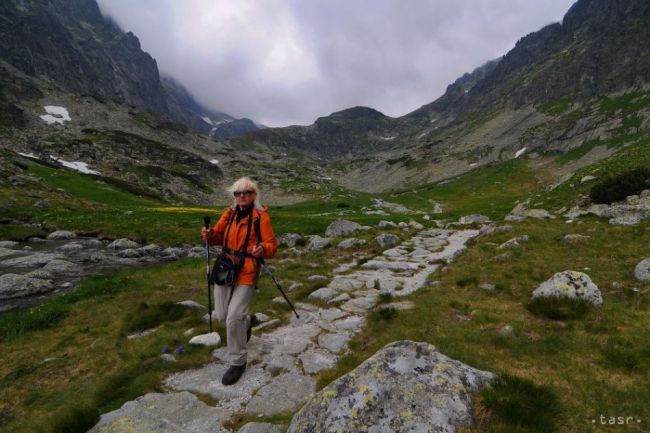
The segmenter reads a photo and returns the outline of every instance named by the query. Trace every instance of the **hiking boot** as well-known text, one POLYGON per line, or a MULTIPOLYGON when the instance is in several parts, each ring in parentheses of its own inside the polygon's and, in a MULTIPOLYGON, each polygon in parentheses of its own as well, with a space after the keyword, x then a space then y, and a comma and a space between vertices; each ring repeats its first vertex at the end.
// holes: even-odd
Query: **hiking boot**
POLYGON ((249 325, 247 329, 247 343, 250 339, 252 334, 252 328, 260 323, 258 319, 256 318, 255 314, 251 314, 250 317, 250 321, 249 325))
POLYGON ((246 364, 239 366, 231 365, 224 375, 222 379, 222 385, 231 385, 235 383, 239 380, 246 368, 246 364))

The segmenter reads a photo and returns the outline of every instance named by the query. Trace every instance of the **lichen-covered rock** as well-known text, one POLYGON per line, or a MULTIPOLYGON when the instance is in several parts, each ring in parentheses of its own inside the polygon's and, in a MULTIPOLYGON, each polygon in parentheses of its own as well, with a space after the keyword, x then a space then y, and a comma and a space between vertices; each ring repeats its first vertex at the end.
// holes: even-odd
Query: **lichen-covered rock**
POLYGON ((357 231, 361 230, 361 225, 357 223, 351 221, 345 220, 336 220, 329 225, 326 230, 325 235, 328 236, 344 236, 352 234, 357 231))
POLYGON ((181 432, 188 433, 200 433, 204 432, 225 433, 229 432, 220 425, 228 419, 231 414, 217 408, 210 407, 188 392, 162 394, 156 393, 147 394, 133 401, 129 401, 117 410, 102 415, 99 422, 87 433, 115 433, 130 432, 171 433, 181 432))
POLYGON ((367 241, 365 240, 354 238, 350 238, 342 241, 337 245, 338 248, 349 249, 347 248, 352 248, 354 247, 363 245, 367 243, 367 241))
POLYGON ((109 249, 119 250, 126 249, 134 249, 139 247, 141 246, 137 243, 127 238, 122 238, 114 241, 110 243, 107 247, 109 249))
POLYGON ((286 430, 286 425, 279 425, 267 423, 249 422, 242 427, 237 433, 282 433, 286 430))
POLYGON ((634 274, 637 279, 643 281, 650 281, 650 258, 646 258, 639 263, 638 263, 634 270, 634 274))
POLYGON ((568 270, 556 273, 553 277, 539 285, 532 293, 532 298, 535 299, 539 297, 565 297, 573 299, 582 299, 586 300, 596 307, 602 305, 602 296, 600 291, 587 274, 581 272, 568 270))
POLYGON ((431 344, 408 341, 398 341, 386 346, 354 370, 331 383, 308 401, 292 420, 288 433, 310 432, 315 431, 326 433, 365 431, 376 432, 455 432, 457 427, 472 425, 472 396, 481 386, 494 378, 492 373, 478 370, 443 355, 431 344))

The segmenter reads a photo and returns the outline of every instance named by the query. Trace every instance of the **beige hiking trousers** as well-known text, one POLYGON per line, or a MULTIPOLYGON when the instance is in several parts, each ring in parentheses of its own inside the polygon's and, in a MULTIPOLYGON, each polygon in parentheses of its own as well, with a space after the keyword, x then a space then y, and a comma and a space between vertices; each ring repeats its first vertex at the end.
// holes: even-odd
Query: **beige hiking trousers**
POLYGON ((216 318, 227 326, 227 346, 228 360, 231 365, 241 366, 246 364, 247 360, 247 331, 250 321, 250 317, 248 312, 254 289, 253 285, 236 285, 234 288, 230 286, 222 286, 214 284, 215 314, 216 318))

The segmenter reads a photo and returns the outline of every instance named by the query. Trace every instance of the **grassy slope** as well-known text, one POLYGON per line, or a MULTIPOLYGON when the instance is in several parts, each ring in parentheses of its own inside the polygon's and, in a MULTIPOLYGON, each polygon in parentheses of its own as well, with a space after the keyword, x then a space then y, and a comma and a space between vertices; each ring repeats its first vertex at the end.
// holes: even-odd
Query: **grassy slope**
MULTIPOLYGON (((648 344, 642 337, 650 324, 647 299, 649 288, 634 281, 630 272, 647 250, 647 222, 640 227, 613 227, 598 219, 586 219, 582 225, 567 225, 560 219, 547 222, 528 221, 514 224, 514 232, 481 239, 439 275, 443 285, 413 294, 417 309, 388 319, 376 318, 352 341, 352 354, 344 358, 334 370, 322 374, 320 387, 349 370, 390 341, 403 338, 431 342, 448 355, 486 370, 509 373, 549 387, 560 399, 562 411, 557 420, 561 432, 608 430, 589 424, 597 415, 632 415, 650 421, 648 406, 648 344), (605 306, 579 321, 557 322, 533 316, 524 307, 533 289, 557 271, 584 268, 603 292, 605 306), (532 238, 506 262, 492 261, 498 244, 521 233, 532 238), (585 244, 570 248, 558 240, 565 233, 582 233, 593 237, 585 244), (514 326, 514 337, 500 337, 494 330, 505 323, 514 326), (493 294, 477 287, 483 281, 497 285, 493 294), (453 318, 460 313, 473 319, 459 322, 453 318), (640 288, 640 296, 629 290, 634 286, 640 288)), ((204 328, 197 313, 189 313, 176 321, 165 320, 162 329, 144 340, 126 341, 124 325, 142 302, 152 304, 189 298, 205 303, 204 264, 199 259, 86 279, 79 288, 106 294, 68 302, 66 316, 54 327, 24 334, 3 342, 3 361, 0 367, 0 425, 9 432, 36 431, 80 406, 105 412, 145 392, 158 389, 161 379, 175 369, 187 368, 210 360, 208 349, 189 349, 175 366, 157 361, 161 346, 174 346, 186 340, 181 333, 189 327, 204 328)), ((33 191, 53 204, 52 208, 36 209, 30 207, 37 197, 22 199, 12 190, 2 190, 4 197, 20 202, 11 212, 57 227, 130 236, 164 244, 192 240, 205 210, 169 210, 161 203, 127 193, 72 172, 37 167, 33 169, 53 188, 62 188, 74 198, 33 187, 33 191)), ((429 199, 442 202, 446 218, 479 212, 499 220, 519 201, 537 192, 538 185, 522 160, 474 170, 444 185, 427 186, 416 192, 383 196, 416 210, 430 211, 429 199)), ((356 194, 352 197, 328 202, 313 201, 271 210, 276 230, 321 233, 339 212, 370 205, 369 195, 356 194)), ((306 283, 306 276, 330 272, 337 262, 351 260, 350 254, 330 249, 292 262, 283 260, 290 256, 285 250, 272 262, 285 287, 295 280, 306 284, 291 296, 296 302, 323 283, 306 283)), ((614 174, 648 159, 648 142, 638 142, 588 170, 614 174)), ((542 197, 551 210, 569 201, 589 186, 570 187, 569 182, 542 197)), ((253 311, 289 311, 270 302, 277 294, 267 279, 254 301, 253 311)), ((357 215, 349 218, 370 225, 381 219, 406 220, 410 217, 357 215)), ((496 419, 486 425, 485 431, 514 431, 496 419)), ((370 246, 365 251, 368 257, 379 252, 370 246)), ((625 431, 643 431, 632 425, 625 431)))

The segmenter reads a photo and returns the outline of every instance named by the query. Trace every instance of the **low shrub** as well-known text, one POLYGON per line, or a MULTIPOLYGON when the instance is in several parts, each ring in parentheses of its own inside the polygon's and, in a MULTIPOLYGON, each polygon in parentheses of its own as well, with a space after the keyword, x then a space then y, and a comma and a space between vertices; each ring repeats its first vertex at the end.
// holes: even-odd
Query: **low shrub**
POLYGON ((611 204, 612 202, 624 200, 627 196, 639 194, 642 190, 650 188, 650 169, 644 168, 640 168, 624 172, 617 176, 608 178, 597 184, 592 187, 589 194, 590 199, 595 203, 607 204, 611 204))

